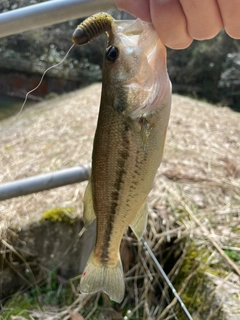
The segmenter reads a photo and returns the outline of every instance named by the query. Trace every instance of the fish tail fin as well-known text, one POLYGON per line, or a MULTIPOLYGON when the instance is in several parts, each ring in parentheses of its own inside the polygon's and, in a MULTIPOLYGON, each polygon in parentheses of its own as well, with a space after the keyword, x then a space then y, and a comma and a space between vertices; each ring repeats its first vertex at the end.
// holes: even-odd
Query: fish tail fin
POLYGON ((104 264, 99 264, 95 263, 93 258, 94 254, 92 253, 87 263, 87 265, 82 275, 80 283, 80 291, 83 293, 93 293, 101 290, 108 294, 109 298, 114 301, 119 303, 123 300, 125 291, 124 275, 123 274, 122 264, 119 256, 117 264, 113 266, 104 264))

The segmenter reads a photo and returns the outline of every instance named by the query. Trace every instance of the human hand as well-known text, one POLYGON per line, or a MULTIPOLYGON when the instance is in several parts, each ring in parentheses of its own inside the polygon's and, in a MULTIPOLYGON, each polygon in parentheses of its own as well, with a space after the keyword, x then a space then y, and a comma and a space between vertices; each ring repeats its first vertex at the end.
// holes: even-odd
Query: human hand
POLYGON ((194 39, 201 40, 210 39, 217 35, 222 28, 233 38, 240 39, 240 0, 115 0, 117 7, 122 10, 126 11, 135 16, 143 20, 152 22, 159 35, 162 42, 167 46, 173 49, 183 49, 189 46, 194 39))

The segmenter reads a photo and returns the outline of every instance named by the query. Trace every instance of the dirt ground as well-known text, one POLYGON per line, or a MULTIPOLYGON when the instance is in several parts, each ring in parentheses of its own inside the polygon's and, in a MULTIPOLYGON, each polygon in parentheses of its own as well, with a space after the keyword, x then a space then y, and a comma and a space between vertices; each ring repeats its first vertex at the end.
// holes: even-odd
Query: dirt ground
MULTIPOLYGON (((172 234, 180 238, 186 235, 199 241, 207 241, 228 265, 230 260, 230 269, 240 276, 240 259, 231 260, 224 252, 228 249, 240 254, 240 115, 224 107, 216 107, 204 102, 177 95, 173 95, 172 109, 164 156, 149 197, 150 205, 159 210, 166 232, 161 236, 169 240, 172 234), (180 221, 177 229, 172 223, 178 219, 180 221)), ((101 84, 94 84, 81 90, 60 96, 56 99, 42 102, 32 108, 25 110, 20 116, 7 119, 0 123, 0 182, 2 183, 70 167, 82 165, 91 162, 92 145, 99 107, 101 84)), ((37 221, 45 210, 57 207, 73 207, 75 215, 82 215, 82 202, 86 182, 77 184, 0 202, 0 227, 2 232, 8 227, 19 227, 33 221, 37 221)))

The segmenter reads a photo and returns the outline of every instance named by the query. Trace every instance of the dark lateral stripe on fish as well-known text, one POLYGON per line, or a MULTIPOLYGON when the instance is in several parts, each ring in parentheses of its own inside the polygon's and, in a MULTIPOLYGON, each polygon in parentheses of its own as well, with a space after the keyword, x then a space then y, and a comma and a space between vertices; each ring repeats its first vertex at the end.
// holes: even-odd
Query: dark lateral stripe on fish
POLYGON ((113 201, 117 201, 119 196, 119 195, 118 191, 113 191, 111 195, 111 197, 113 201))
POLYGON ((128 132, 130 129, 128 124, 125 124, 125 127, 122 134, 122 139, 121 144, 123 149, 120 149, 119 153, 118 164, 119 168, 116 173, 116 176, 114 185, 115 191, 112 192, 111 197, 112 199, 110 209, 110 213, 108 223, 108 227, 105 229, 110 231, 109 232, 105 234, 105 237, 103 245, 103 249, 101 253, 100 259, 102 264, 107 263, 107 262, 109 258, 109 243, 111 238, 112 232, 112 227, 114 223, 115 216, 118 204, 120 189, 121 191, 121 186, 123 182, 123 177, 126 172, 125 165, 128 158, 130 156, 129 151, 129 147, 130 143, 128 135, 128 132))

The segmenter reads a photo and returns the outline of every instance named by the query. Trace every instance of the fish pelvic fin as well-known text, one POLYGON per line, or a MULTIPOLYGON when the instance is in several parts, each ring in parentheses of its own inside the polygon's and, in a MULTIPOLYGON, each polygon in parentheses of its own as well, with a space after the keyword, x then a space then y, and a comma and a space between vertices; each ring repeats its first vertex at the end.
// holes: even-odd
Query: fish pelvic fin
POLYGON ((85 230, 88 228, 95 219, 96 217, 93 205, 92 192, 92 184, 90 179, 89 181, 85 191, 84 198, 84 210, 83 214, 84 226, 85 230))
POLYGON ((113 266, 112 265, 100 264, 95 263, 93 257, 95 253, 92 253, 87 263, 87 265, 82 275, 80 283, 80 291, 83 293, 92 293, 96 292, 101 291, 105 292, 109 297, 112 300, 119 303, 123 300, 125 291, 125 286, 124 277, 121 260, 119 255, 117 264, 113 266))
POLYGON ((147 223, 148 214, 149 210, 147 200, 145 200, 139 211, 136 216, 132 223, 130 225, 131 228, 138 240, 140 240, 142 236, 145 231, 147 223))

